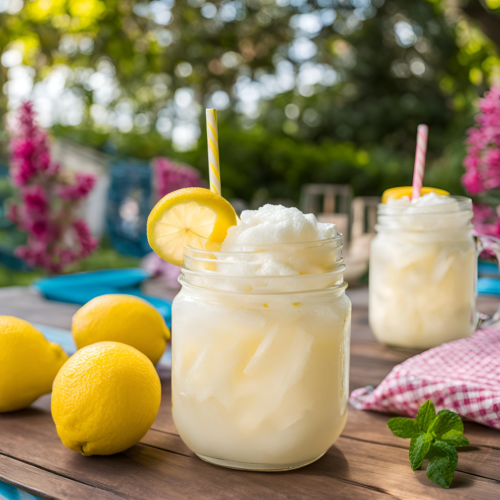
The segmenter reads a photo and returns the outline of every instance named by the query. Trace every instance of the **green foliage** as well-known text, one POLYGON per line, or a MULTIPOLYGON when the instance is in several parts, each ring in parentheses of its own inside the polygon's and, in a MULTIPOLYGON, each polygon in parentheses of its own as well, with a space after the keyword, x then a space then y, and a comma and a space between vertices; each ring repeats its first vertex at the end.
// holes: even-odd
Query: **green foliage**
POLYGON ((421 429, 419 427, 417 423, 414 419, 400 417, 396 417, 389 420, 388 425, 393 434, 397 436, 405 439, 418 437, 421 433, 421 429))
POLYGON ((419 469, 431 446, 432 438, 430 434, 424 432, 419 434, 418 437, 412 438, 409 453, 410 463, 413 470, 419 469))
POLYGON ((458 461, 458 454, 455 448, 446 442, 440 441, 434 441, 431 446, 428 457, 429 458, 429 462, 426 473, 429 479, 440 486, 447 489, 451 484, 458 461))
MULTIPOLYGON (((224 195, 249 199, 256 190, 265 186, 271 196, 298 199, 301 185, 306 182, 350 182, 357 194, 379 194, 387 187, 410 184, 417 123, 430 125, 427 183, 459 194, 464 131, 471 125, 475 99, 486 90, 488 78, 497 71, 498 61, 495 45, 458 11, 445 10, 447 3, 441 0, 327 0, 305 1, 213 0, 216 10, 211 15, 203 1, 63 0, 48 2, 36 0, 27 3, 18 14, 0 16, 0 47, 18 47, 23 52, 24 62, 35 70, 35 82, 44 79, 56 67, 66 66, 70 69, 66 83, 83 103, 83 121, 78 127, 55 127, 54 132, 124 156, 151 157, 161 154, 194 164, 205 175, 207 167, 203 106, 210 104, 215 91, 225 91, 231 105, 219 113, 220 141, 224 195), (161 120, 174 124, 192 118, 200 126, 201 138, 193 149, 182 153, 173 147, 169 131, 159 133, 161 120), (89 79, 97 71, 111 75, 117 87, 103 107, 89 79), (301 15, 330 17, 318 31, 300 29, 301 15), (177 105, 174 98, 178 89, 191 89, 196 104, 188 110, 177 105), (250 112, 242 83, 266 90, 250 112), (297 38, 314 43, 310 58, 299 59, 292 49, 297 38), (285 63, 295 75, 295 81, 287 89, 275 77, 285 63), (124 130, 121 114, 125 106, 135 120, 130 131, 124 130), (108 119, 98 120, 94 111, 99 108, 108 119), (319 67, 324 74, 320 79, 312 77, 319 67)), ((6 99, 0 96, 0 106, 6 107, 6 99)))
POLYGON ((458 462, 458 455, 454 447, 469 446, 469 441, 463 435, 464 428, 463 423, 459 415, 449 410, 442 410, 436 415, 434 404, 429 400, 422 404, 419 409, 415 420, 399 417, 390 419, 387 424, 389 428, 395 435, 406 439, 411 438, 409 453, 410 464, 413 470, 420 468, 424 459, 428 459, 429 463, 427 467, 427 478, 444 488, 449 488, 458 462))
POLYGON ((429 428, 436 418, 436 413, 434 405, 432 401, 428 400, 420 407, 417 414, 416 421, 419 427, 422 432, 428 432, 429 428))
POLYGON ((458 414, 449 410, 441 410, 433 420, 432 424, 429 428, 427 432, 432 433, 441 439, 446 439, 450 431, 452 435, 458 435, 463 434, 464 429, 462 420, 458 414))

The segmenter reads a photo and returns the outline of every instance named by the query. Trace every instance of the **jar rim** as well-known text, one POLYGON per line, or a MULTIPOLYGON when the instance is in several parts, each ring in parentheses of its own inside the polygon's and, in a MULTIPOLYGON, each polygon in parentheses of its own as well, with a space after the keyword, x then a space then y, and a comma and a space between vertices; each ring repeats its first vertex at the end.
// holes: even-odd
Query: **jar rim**
POLYGON ((259 292, 255 293, 244 291, 232 291, 202 287, 188 283, 183 277, 182 272, 178 280, 184 289, 184 287, 190 288, 201 292, 226 295, 247 296, 257 297, 260 296, 274 296, 281 295, 285 296, 302 295, 306 295, 311 296, 315 294, 321 295, 331 293, 339 294, 341 292, 346 290, 348 286, 347 282, 343 281, 337 285, 320 289, 316 289, 299 291, 285 291, 259 292))
MULTIPOLYGON (((181 267, 181 273, 197 277, 218 280, 237 280, 241 279, 246 280, 250 280, 248 279, 259 281, 287 279, 296 279, 303 280, 316 278, 320 276, 323 277, 333 276, 344 272, 346 267, 343 258, 337 262, 340 264, 334 269, 321 273, 315 273, 291 275, 230 275, 208 270, 200 271, 189 269, 183 265, 181 267)), ((211 261, 214 263, 217 261, 211 261)))
POLYGON ((401 217, 411 217, 415 216, 422 217, 428 216, 433 217, 439 216, 454 215, 464 212, 472 211, 472 200, 467 197, 455 195, 451 195, 449 198, 458 202, 458 210, 450 211, 436 211, 428 210, 437 206, 446 207, 447 204, 418 206, 400 206, 393 204, 379 204, 377 210, 377 214, 382 216, 398 218, 401 217))
MULTIPOLYGON (((332 244, 337 248, 343 247, 342 239, 344 234, 338 232, 334 237, 326 239, 301 242, 262 244, 243 244, 235 246, 245 250, 224 251, 218 250, 212 250, 200 249, 185 245, 186 251, 191 252, 202 253, 213 255, 229 256, 243 254, 250 254, 261 253, 267 251, 280 251, 280 249, 289 251, 290 247, 295 248, 302 248, 306 249, 311 248, 318 248, 332 244), (248 249, 254 247, 254 249, 248 249)), ((206 241, 208 244, 208 240, 202 239, 206 241)))

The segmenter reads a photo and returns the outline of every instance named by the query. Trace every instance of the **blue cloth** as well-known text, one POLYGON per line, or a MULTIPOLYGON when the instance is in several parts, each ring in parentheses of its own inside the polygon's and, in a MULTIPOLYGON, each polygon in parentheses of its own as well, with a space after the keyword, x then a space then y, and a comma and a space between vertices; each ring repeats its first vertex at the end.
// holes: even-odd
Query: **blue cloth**
POLYGON ((478 273, 480 276, 483 275, 498 275, 499 273, 499 269, 497 264, 493 262, 482 261, 478 261, 478 273))
POLYGON ((500 280, 493 278, 483 277, 478 279, 478 294, 493 295, 500 296, 500 280))
POLYGON ((4 482, 0 482, 0 500, 42 500, 38 497, 36 497, 26 492, 4 482))
POLYGON ((139 268, 131 268, 129 269, 121 269, 97 271, 60 276, 38 280, 34 285, 47 299, 56 301, 83 305, 95 297, 106 294, 125 294, 140 297, 147 301, 157 308, 169 327, 171 326, 171 301, 165 299, 142 294, 139 287, 143 281, 151 276, 147 271, 139 268))

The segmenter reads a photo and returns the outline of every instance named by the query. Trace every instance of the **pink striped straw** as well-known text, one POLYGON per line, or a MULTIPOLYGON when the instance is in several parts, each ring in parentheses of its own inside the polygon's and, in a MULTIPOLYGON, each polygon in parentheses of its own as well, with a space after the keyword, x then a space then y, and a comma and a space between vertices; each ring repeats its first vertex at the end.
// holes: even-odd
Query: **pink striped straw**
POLYGON ((418 125, 417 136, 417 141, 413 180, 412 189, 412 200, 419 198, 421 195, 421 191, 423 184, 427 144, 428 132, 428 126, 424 124, 418 125))

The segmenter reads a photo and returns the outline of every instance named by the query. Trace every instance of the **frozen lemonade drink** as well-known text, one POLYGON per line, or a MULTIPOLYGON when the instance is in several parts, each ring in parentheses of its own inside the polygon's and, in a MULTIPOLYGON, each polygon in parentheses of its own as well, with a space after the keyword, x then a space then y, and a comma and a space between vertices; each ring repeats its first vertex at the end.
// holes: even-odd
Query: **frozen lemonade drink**
POLYGON ((288 470, 306 465, 320 458, 339 436, 345 424, 347 410, 351 303, 345 294, 346 284, 343 280, 342 238, 333 224, 319 224, 313 215, 305 215, 295 208, 267 205, 256 211, 246 211, 214 239, 212 231, 222 217, 230 220, 230 205, 222 198, 211 194, 210 203, 187 193, 187 198, 155 208, 148 223, 150 240, 154 249, 167 260, 183 258, 181 279, 182 288, 173 305, 172 382, 172 408, 174 420, 182 439, 201 458, 209 462, 229 467, 256 470, 288 470), (173 245, 180 238, 183 246, 173 245))

